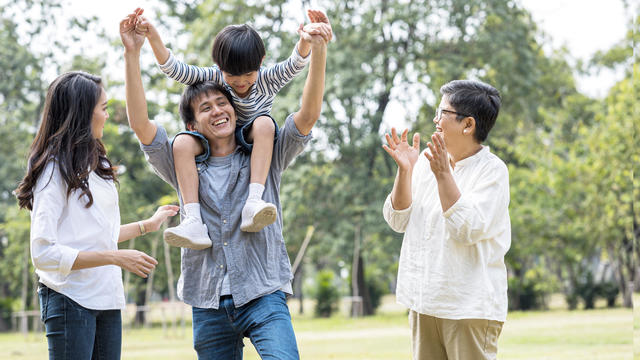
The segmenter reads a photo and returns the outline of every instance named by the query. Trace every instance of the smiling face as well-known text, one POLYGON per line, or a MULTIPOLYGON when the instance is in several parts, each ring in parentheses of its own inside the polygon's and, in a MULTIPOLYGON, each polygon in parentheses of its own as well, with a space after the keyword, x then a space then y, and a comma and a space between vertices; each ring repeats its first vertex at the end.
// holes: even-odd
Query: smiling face
POLYGON ((190 124, 190 130, 194 130, 199 132, 205 136, 209 141, 235 139, 234 134, 236 123, 236 115, 232 105, 227 98, 221 93, 217 91, 211 91, 203 94, 195 99, 192 103, 195 121, 193 125, 190 124))
POLYGON ((444 96, 441 101, 439 107, 442 111, 440 118, 435 116, 433 120, 436 126, 436 131, 440 133, 445 141, 445 145, 448 147, 456 146, 470 130, 466 127, 467 123, 465 119, 457 120, 456 110, 449 103, 447 96, 444 96))
POLYGON ((94 107, 91 124, 92 133, 93 137, 97 139, 101 139, 103 135, 104 126, 106 121, 109 117, 107 110, 107 97, 104 89, 101 89, 101 94, 95 107, 94 107))
POLYGON ((248 95, 251 88, 255 83, 257 79, 258 73, 257 71, 253 71, 240 75, 233 75, 227 72, 222 71, 223 78, 226 83, 231 86, 237 95, 242 98, 246 97, 248 95))

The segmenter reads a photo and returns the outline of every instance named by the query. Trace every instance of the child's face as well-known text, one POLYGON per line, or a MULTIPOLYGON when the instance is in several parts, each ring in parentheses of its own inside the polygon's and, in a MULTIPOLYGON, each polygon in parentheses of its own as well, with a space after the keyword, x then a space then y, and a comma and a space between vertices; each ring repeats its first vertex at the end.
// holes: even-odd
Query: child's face
POLYGON ((244 97, 248 94, 251 87, 257 80, 258 72, 254 71, 239 75, 233 75, 227 72, 222 71, 223 78, 226 83, 232 87, 236 94, 240 97, 244 97))

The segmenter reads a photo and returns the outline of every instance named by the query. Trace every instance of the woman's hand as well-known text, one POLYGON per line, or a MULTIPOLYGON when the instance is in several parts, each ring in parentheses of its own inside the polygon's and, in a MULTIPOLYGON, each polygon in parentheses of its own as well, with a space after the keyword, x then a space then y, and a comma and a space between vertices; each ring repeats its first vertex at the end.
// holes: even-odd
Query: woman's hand
POLYGON ((159 207, 154 214, 154 215, 145 221, 145 229, 147 232, 151 232, 159 230, 163 222, 165 222, 169 216, 170 217, 175 216, 179 211, 179 206, 173 205, 165 205, 159 207))
POLYGON ((158 263, 157 260, 146 254, 137 250, 122 249, 115 251, 113 263, 118 266, 143 278, 147 278, 147 277, 158 263))
POLYGON ((439 132, 435 132, 431 137, 433 143, 428 143, 427 145, 432 153, 425 152, 425 155, 429 161, 431 169, 434 174, 437 178, 445 174, 450 173, 450 162, 447 150, 445 144, 444 140, 439 132))
POLYGON ((403 171, 412 171, 414 166, 418 159, 420 152, 420 136, 418 132, 413 135, 413 144, 409 146, 407 138, 408 129, 405 129, 402 133, 399 139, 395 128, 392 128, 391 135, 385 134, 388 145, 383 145, 384 150, 392 157, 398 166, 399 169, 403 171))

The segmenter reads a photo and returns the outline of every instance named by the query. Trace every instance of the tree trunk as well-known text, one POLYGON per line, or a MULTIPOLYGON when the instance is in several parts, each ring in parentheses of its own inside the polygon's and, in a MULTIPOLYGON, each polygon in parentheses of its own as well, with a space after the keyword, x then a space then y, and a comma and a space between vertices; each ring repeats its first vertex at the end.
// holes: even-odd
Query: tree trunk
MULTIPOLYGON (((21 300, 20 305, 23 312, 27 310, 28 293, 29 281, 29 246, 24 246, 23 259, 22 281, 21 294, 21 300)), ((25 333, 28 331, 28 321, 26 315, 18 319, 20 320, 19 326, 20 332, 25 333)))
POLYGON ((171 259, 170 254, 170 248, 168 244, 163 240, 164 254, 165 262, 165 266, 167 273, 167 282, 169 294, 169 300, 174 303, 176 300, 174 276, 172 269, 171 259))
POLYGON ((362 299, 360 295, 360 287, 359 283, 360 277, 358 273, 360 269, 360 265, 359 263, 361 258, 360 255, 360 224, 356 224, 354 231, 354 246, 352 266, 352 296, 351 313, 352 317, 359 317, 363 315, 362 299))
POLYGON ((374 314, 373 304, 372 306, 371 298, 364 275, 365 274, 364 267, 365 269, 364 262, 360 254, 358 264, 358 284, 360 288, 359 292, 362 299, 362 305, 363 315, 369 316, 374 314))
MULTIPOLYGON (((129 303, 129 292, 130 280, 131 272, 127 271, 124 271, 124 287, 125 299, 125 303, 129 303)), ((135 243, 136 238, 132 238, 129 242, 129 249, 134 249, 135 243)))
MULTIPOLYGON (((148 276, 146 284, 144 304, 144 308, 148 313, 149 309, 148 303, 151 299, 153 288, 153 280, 155 271, 152 271, 148 276)), ((156 259, 157 248, 158 236, 154 235, 151 240, 152 242, 151 257, 156 259)), ((144 323, 145 327, 149 326, 150 316, 145 316, 144 323)))

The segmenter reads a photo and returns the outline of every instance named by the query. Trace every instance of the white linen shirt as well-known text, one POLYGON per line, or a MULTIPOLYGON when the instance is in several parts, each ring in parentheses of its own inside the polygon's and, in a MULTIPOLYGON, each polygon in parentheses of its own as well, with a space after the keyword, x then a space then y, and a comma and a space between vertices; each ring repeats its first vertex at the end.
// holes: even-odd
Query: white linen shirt
POLYGON ((91 172, 88 180, 89 188, 93 196, 93 206, 85 208, 87 201, 86 195, 79 199, 80 190, 75 189, 67 198, 67 186, 61 175, 57 162, 50 160, 38 179, 34 191, 31 218, 31 256, 39 281, 51 289, 68 297, 85 308, 97 310, 124 309, 125 303, 121 268, 115 265, 111 265, 75 270, 71 270, 79 251, 94 251, 117 250, 117 245, 120 227, 120 219, 117 190, 113 182, 100 178, 95 172, 91 172))
POLYGON ((396 296, 398 302, 419 313, 446 319, 485 319, 505 322, 507 311, 507 273, 503 258, 511 244, 510 220, 508 211, 509 199, 508 167, 484 145, 479 152, 456 163, 452 173, 461 195, 454 205, 443 213, 436 179, 424 154, 420 155, 412 173, 412 204, 408 209, 394 210, 391 203, 391 194, 387 197, 383 210, 384 218, 395 232, 405 232, 400 255, 396 296))

